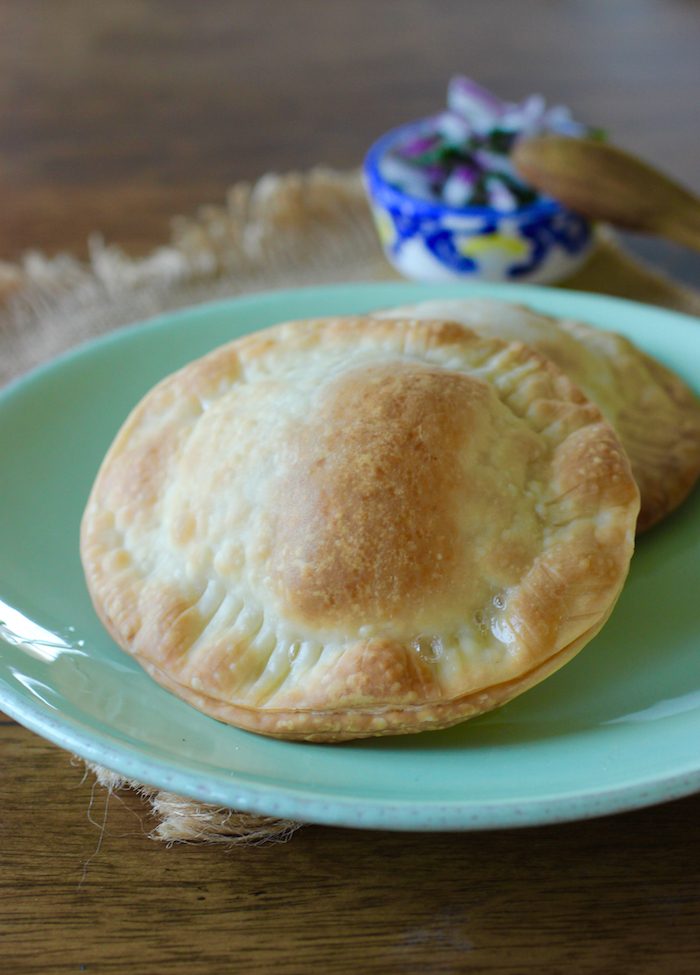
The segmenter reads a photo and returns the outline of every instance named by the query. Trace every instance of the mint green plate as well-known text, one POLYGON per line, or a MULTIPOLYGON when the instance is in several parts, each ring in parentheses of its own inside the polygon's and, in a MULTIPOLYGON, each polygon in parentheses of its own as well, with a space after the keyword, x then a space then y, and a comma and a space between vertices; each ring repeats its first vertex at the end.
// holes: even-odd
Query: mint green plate
POLYGON ((66 749, 148 784, 215 803, 303 821, 369 828, 440 830, 490 828, 578 819, 646 805, 700 790, 700 491, 639 543, 623 595, 603 632, 560 672, 501 709, 448 731, 335 745, 312 745, 266 739, 217 723, 158 687, 106 634, 94 613, 84 584, 78 552, 78 522, 100 460, 131 407, 159 378, 229 339, 285 319, 347 313, 440 296, 485 295, 526 302, 537 309, 623 332, 678 372, 700 391, 700 322, 678 314, 603 297, 524 286, 379 284, 338 286, 264 294, 184 310, 114 334, 59 359, 6 389, 0 397, 0 707, 20 722, 66 749))

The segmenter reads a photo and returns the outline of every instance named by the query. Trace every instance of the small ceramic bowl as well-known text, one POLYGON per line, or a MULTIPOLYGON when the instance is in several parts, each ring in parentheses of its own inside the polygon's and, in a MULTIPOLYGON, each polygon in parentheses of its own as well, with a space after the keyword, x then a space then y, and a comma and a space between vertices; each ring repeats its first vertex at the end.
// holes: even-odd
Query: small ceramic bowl
POLYGON ((363 179, 385 255, 398 272, 408 278, 425 282, 464 280, 529 282, 543 284, 556 282, 572 274, 588 257, 593 243, 592 227, 588 222, 553 199, 542 199, 517 211, 505 213, 488 206, 451 207, 438 201, 430 201, 411 196, 390 184, 381 176, 379 164, 385 153, 397 143, 432 131, 432 119, 424 119, 393 130, 376 142, 368 152, 363 165, 363 179))

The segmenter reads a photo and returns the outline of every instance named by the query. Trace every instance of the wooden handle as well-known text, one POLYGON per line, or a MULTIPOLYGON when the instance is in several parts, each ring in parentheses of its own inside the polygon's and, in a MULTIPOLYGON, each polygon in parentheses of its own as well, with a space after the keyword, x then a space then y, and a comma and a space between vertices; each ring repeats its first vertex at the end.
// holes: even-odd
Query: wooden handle
POLYGON ((515 166, 532 185, 592 220, 603 220, 625 228, 666 236, 686 246, 700 249, 700 200, 675 182, 639 160, 611 146, 594 141, 561 136, 542 136, 524 140, 516 145, 512 157, 515 166))
POLYGON ((700 251, 700 205, 675 211, 669 215, 661 222, 657 232, 661 235, 667 237, 684 246, 700 251))

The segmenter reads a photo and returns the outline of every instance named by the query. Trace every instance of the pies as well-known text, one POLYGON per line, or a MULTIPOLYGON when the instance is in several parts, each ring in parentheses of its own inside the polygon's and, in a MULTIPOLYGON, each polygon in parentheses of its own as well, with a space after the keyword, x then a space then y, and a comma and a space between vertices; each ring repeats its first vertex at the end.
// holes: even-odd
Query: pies
POLYGON ((700 403, 679 377, 619 335, 570 320, 558 320, 535 313, 528 308, 488 299, 434 300, 375 313, 380 317, 449 319, 473 328, 480 334, 524 342, 548 357, 560 367, 613 424, 626 451, 641 494, 641 507, 637 529, 640 533, 656 524, 684 500, 700 476, 700 403))
POLYGON ((612 610, 628 571, 640 498, 628 462, 610 423, 553 364, 525 345, 483 337, 457 323, 366 318, 314 319, 280 325, 227 344, 164 380, 133 410, 103 462, 83 517, 81 551, 91 596, 108 631, 157 681, 208 715, 256 732, 284 738, 327 741, 443 728, 493 708, 555 672, 595 635, 612 610))

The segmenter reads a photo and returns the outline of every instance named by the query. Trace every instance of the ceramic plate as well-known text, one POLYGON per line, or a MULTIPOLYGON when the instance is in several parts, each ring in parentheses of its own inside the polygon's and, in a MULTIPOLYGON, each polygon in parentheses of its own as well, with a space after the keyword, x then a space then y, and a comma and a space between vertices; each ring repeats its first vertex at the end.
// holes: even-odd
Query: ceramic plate
POLYGON ((123 331, 73 352, 7 388, 0 397, 0 635, 0 707, 19 721, 67 750, 149 784, 217 804, 305 821, 368 828, 439 830, 487 828, 568 820, 638 807, 700 790, 700 490, 659 527, 640 540, 626 587, 610 621, 592 643, 561 671, 501 709, 447 731, 334 745, 312 745, 266 739, 221 724, 194 710, 155 684, 105 633, 92 608, 83 579, 78 552, 79 520, 102 455, 130 409, 156 381, 195 357, 232 338, 285 319, 346 313, 441 296, 485 295, 526 302, 538 310, 579 319, 626 334, 700 390, 700 323, 689 317, 608 298, 525 286, 474 285, 432 286, 382 282, 271 293, 187 309, 123 331))

